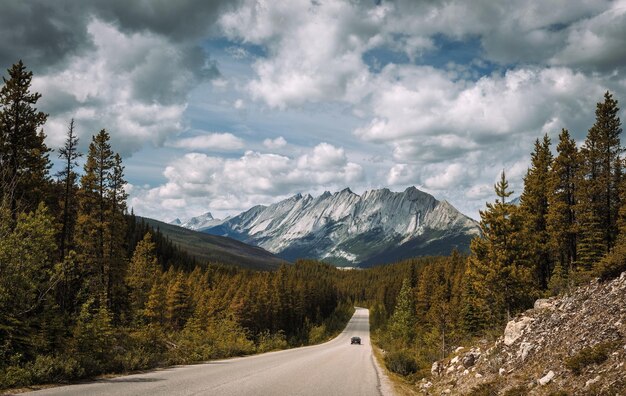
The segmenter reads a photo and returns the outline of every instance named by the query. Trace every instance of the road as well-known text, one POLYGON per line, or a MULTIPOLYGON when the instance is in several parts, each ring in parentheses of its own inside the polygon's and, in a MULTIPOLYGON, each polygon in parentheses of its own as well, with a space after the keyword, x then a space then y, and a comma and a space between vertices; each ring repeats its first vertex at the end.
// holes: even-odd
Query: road
POLYGON ((238 358, 222 360, 187 366, 181 366, 145 373, 100 380, 88 383, 52 388, 30 393, 34 395, 169 395, 274 395, 321 395, 325 396, 391 395, 389 381, 375 365, 369 334, 369 310, 358 307, 343 332, 336 338, 323 344, 238 358), (351 336, 361 336, 362 345, 350 345, 351 336))

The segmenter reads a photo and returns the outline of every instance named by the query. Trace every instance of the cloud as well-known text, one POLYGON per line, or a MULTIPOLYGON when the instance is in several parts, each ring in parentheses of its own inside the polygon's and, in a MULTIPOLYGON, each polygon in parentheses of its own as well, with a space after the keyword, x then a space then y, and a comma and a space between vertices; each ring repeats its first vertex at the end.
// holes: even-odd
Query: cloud
POLYGON ((287 141, 281 136, 278 137, 274 139, 272 139, 268 138, 263 141, 263 145, 267 148, 271 150, 279 149, 284 147, 287 145, 287 141))
MULTIPOLYGON (((185 126, 182 118, 186 105, 187 92, 198 82, 194 74, 185 67, 187 55, 165 38, 149 33, 138 33, 126 34, 110 24, 93 19, 87 28, 93 44, 92 50, 80 56, 76 55, 69 58, 65 69, 42 76, 35 76, 32 89, 44 93, 40 102, 42 110, 50 112, 51 116, 45 130, 53 146, 59 145, 65 137, 66 126, 70 118, 76 118, 78 136, 87 137, 105 127, 111 134, 115 149, 126 155, 139 149, 147 143, 160 146, 169 135, 181 132, 185 126)), ((82 138, 84 145, 90 140, 82 138)))
MULTIPOLYGON (((375 90, 382 93, 373 98, 371 104, 372 120, 354 131, 355 135, 364 140, 389 144, 393 149, 395 160, 401 163, 426 163, 459 159, 477 152, 482 152, 489 158, 521 143, 527 144, 544 132, 554 134, 561 128, 569 128, 581 139, 593 121, 592 110, 611 81, 598 77, 589 77, 582 73, 565 68, 534 68, 512 69, 501 75, 486 76, 474 83, 454 80, 454 76, 442 71, 428 67, 401 66, 387 66, 377 78, 375 90), (582 98, 579 92, 587 92, 582 98)), ((528 155, 524 152, 517 155, 528 155)))
POLYGON ((257 59, 252 66, 259 77, 248 84, 248 88, 253 98, 260 99, 272 107, 277 108, 332 99, 343 99, 361 84, 361 78, 367 74, 367 68, 361 57, 364 51, 372 47, 377 35, 375 23, 378 17, 375 12, 359 7, 354 3, 333 1, 324 3, 304 1, 277 2, 251 1, 243 2, 241 7, 221 16, 220 25, 228 37, 234 40, 241 39, 247 42, 264 46, 268 53, 267 57, 257 59))
POLYGON ((248 151, 242 157, 228 159, 197 153, 190 153, 171 162, 165 169, 163 174, 167 180, 163 185, 149 189, 136 189, 130 201, 137 212, 162 218, 168 213, 178 216, 181 201, 185 202, 186 214, 193 215, 202 210, 225 211, 241 211, 260 203, 273 203, 277 198, 303 191, 311 191, 320 186, 324 188, 340 188, 362 181, 364 174, 361 166, 348 160, 343 150, 326 143, 322 143, 298 157, 292 157, 248 151), (175 206, 170 206, 170 202, 177 202, 175 206))
POLYGON ((191 150, 236 150, 244 147, 244 141, 241 139, 230 133, 211 133, 203 135, 179 139, 170 144, 172 147, 183 148, 191 150))

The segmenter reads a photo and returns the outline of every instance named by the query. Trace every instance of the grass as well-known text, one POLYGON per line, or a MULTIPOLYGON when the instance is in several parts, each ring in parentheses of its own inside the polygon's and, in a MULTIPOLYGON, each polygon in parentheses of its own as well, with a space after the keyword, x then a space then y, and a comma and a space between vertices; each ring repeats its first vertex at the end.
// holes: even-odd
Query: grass
POLYGON ((619 345, 615 342, 604 342, 591 347, 584 348, 574 355, 565 360, 565 366, 576 375, 580 375, 587 366, 594 364, 600 364, 607 360, 609 355, 619 345))

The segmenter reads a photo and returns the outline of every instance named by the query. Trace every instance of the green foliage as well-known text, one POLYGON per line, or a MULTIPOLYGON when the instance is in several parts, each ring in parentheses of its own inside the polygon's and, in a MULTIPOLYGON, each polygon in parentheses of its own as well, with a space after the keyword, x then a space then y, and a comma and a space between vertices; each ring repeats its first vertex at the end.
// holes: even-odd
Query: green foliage
POLYGON ((484 323, 492 319, 499 323, 505 323, 510 318, 511 314, 529 307, 535 294, 536 284, 532 283, 531 268, 531 257, 528 242, 523 233, 523 215, 517 207, 504 200, 512 193, 507 190, 508 185, 503 171, 501 179, 495 186, 496 193, 498 197, 494 203, 488 203, 486 211, 480 211, 481 219, 480 225, 483 235, 474 239, 471 244, 472 254, 469 259, 468 270, 475 306, 472 311, 488 313, 488 317, 479 319, 484 323), (485 307, 488 311, 484 312, 485 307))
POLYGON ((597 274, 602 281, 606 281, 620 276, 622 272, 626 271, 626 235, 620 235, 614 249, 602 259, 597 267, 597 274))
MULTIPOLYGON (((266 330, 258 335, 256 350, 261 353, 266 352, 277 350, 285 349, 289 346, 285 336, 283 332, 271 333, 266 330)), ((310 334, 313 332, 313 329, 321 327, 324 330, 322 334, 325 334, 325 327, 322 323, 322 325, 318 326, 312 328, 310 334)), ((310 336, 310 343, 317 343, 324 340, 323 338, 318 340, 311 340, 310 336)))
POLYGON ((402 350, 387 353, 384 358, 385 366, 391 371, 400 375, 405 376, 418 372, 418 366, 416 360, 406 351, 402 350))
POLYGON ((397 298, 396 306, 392 315, 389 320, 388 329, 390 336, 402 343, 409 344, 413 341, 415 334, 416 319, 415 316, 415 306, 413 294, 409 279, 405 278, 397 298))
POLYGON ((616 349, 619 345, 614 342, 604 342, 591 347, 584 348, 572 356, 568 357, 565 361, 565 366, 575 374, 579 376, 587 366, 594 364, 600 364, 607 360, 610 353, 616 349))
POLYGON ((48 171, 50 167, 48 155, 49 150, 44 143, 45 135, 40 129, 47 119, 47 115, 38 111, 35 107, 42 94, 30 92, 33 73, 28 72, 21 60, 8 70, 9 79, 3 78, 4 85, 0 90, 0 201, 7 201, 11 214, 12 224, 16 220, 18 211, 35 211, 40 201, 44 199, 49 180, 48 171))
POLYGON ((524 179, 524 189, 521 195, 520 211, 523 219, 523 237, 527 242, 530 260, 534 265, 535 278, 542 290, 546 289, 553 265, 549 242, 550 237, 547 228, 547 218, 549 210, 548 199, 550 192, 550 173, 553 159, 550 149, 550 140, 547 133, 541 142, 537 139, 535 143, 535 149, 531 156, 531 165, 524 179))

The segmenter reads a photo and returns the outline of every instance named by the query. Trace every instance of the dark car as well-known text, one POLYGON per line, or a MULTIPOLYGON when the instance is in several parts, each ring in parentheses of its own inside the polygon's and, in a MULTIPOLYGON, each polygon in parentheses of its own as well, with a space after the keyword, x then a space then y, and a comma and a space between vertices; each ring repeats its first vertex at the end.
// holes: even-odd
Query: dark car
POLYGON ((357 336, 355 336, 351 338, 351 344, 359 344, 360 346, 361 342, 361 338, 357 336))

